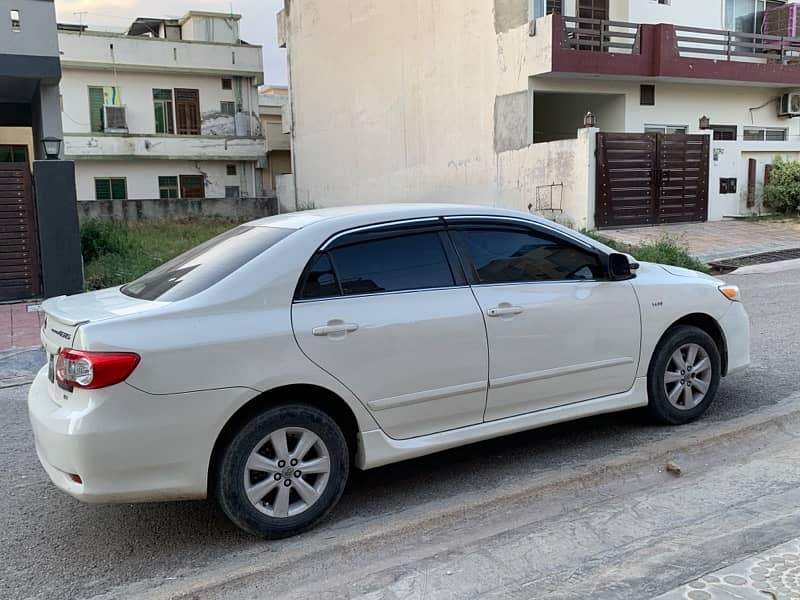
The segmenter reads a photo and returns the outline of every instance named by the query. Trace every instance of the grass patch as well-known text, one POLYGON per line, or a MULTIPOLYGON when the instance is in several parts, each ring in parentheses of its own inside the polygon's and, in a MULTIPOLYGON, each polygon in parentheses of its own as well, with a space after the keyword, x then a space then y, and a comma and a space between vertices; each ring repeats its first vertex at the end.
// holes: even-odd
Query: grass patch
POLYGON ((682 267, 705 273, 709 272, 708 265, 690 255, 687 246, 666 235, 655 240, 638 245, 631 245, 612 240, 595 231, 581 231, 586 235, 618 251, 632 255, 638 260, 644 262, 649 262, 682 267))
POLYGON ((207 240, 239 224, 239 220, 229 218, 200 217, 175 220, 148 220, 132 223, 98 220, 88 220, 81 225, 81 246, 84 259, 85 286, 88 291, 117 286, 129 282, 178 255, 207 240))

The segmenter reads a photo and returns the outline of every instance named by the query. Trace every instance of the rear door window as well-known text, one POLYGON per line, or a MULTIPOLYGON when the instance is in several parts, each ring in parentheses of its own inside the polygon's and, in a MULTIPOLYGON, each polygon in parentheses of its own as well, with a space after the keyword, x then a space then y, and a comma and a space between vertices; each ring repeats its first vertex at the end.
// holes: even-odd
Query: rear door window
POLYGON ((174 301, 185 299, 205 290, 223 279, 275 244, 289 235, 294 230, 271 227, 240 226, 218 236, 173 259, 136 280, 122 287, 121 292, 129 296, 145 300, 174 301))
POLYGON ((454 286, 454 278, 439 232, 432 231, 371 240, 335 248, 329 252, 344 295, 354 295, 428 289, 454 286))

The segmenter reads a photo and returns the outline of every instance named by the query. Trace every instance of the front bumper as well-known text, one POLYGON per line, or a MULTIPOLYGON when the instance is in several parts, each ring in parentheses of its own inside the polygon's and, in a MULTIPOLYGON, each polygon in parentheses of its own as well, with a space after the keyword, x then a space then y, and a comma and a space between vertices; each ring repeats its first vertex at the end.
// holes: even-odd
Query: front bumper
POLYGON ((77 392, 63 397, 63 404, 53 401, 54 391, 45 367, 38 374, 30 388, 28 406, 37 452, 41 463, 55 485, 77 499, 91 503, 153 501, 204 498, 207 494, 208 467, 214 443, 228 418, 254 394, 251 390, 239 388, 167 395, 150 395, 124 383, 102 390, 77 392), (71 480, 70 474, 80 475, 81 483, 71 480))

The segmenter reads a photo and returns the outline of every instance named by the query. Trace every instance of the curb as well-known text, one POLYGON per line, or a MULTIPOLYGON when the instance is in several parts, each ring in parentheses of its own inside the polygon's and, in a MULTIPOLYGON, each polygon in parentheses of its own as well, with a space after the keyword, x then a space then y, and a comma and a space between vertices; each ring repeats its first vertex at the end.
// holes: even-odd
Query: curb
POLYGON ((800 394, 796 394, 758 414, 740 417, 725 422, 710 424, 700 421, 676 430, 676 435, 635 450, 623 450, 601 459, 578 465, 567 465, 543 472, 517 486, 506 486, 497 493, 479 491, 451 499, 442 506, 442 501, 434 501, 394 515, 386 515, 353 525, 338 526, 329 522, 318 529, 323 543, 313 542, 310 550, 305 536, 278 543, 283 547, 271 548, 272 542, 255 550, 242 551, 230 565, 219 567, 216 573, 209 574, 207 569, 198 575, 189 573, 175 580, 142 581, 111 590, 95 599, 130 597, 143 594, 153 600, 180 598, 190 600, 226 586, 245 584, 247 580, 301 559, 312 560, 316 556, 363 551, 368 544, 409 534, 416 530, 436 527, 449 517, 459 517, 483 507, 490 507, 494 511, 502 511, 503 507, 556 490, 562 493, 570 489, 585 488, 609 478, 626 475, 649 465, 660 471, 678 453, 697 453, 711 446, 718 450, 741 442, 741 438, 770 432, 783 433, 788 423, 800 423, 800 394), (265 565, 264 552, 274 552, 275 561, 265 565))

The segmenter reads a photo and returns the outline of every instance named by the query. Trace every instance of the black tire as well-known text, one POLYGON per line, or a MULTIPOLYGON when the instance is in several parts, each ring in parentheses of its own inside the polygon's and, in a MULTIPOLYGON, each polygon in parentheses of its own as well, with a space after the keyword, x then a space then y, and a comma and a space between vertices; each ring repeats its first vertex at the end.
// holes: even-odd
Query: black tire
POLYGON ((683 325, 674 327, 667 331, 655 349, 648 371, 648 380, 649 414, 658 422, 670 425, 681 425, 696 420, 706 412, 716 396, 721 377, 721 362, 720 351, 715 342, 706 332, 696 327, 683 325), (670 403, 665 386, 665 377, 667 368, 674 353, 687 344, 695 344, 705 350, 711 364, 711 372, 707 390, 702 401, 691 409, 678 409, 670 403))
MULTIPOLYGON (((229 519, 240 528, 254 535, 267 539, 277 539, 294 536, 310 529, 327 516, 340 499, 348 478, 350 461, 348 446, 341 431, 333 419, 323 412, 313 407, 300 404, 273 407, 255 416, 241 427, 229 440, 217 462, 213 490, 220 507, 229 519), (245 477, 253 476, 252 470, 245 474, 247 463, 253 451, 258 447, 264 452, 261 442, 269 435, 285 428, 301 428, 315 434, 327 449, 330 464, 327 483, 321 491, 317 500, 307 506, 304 511, 292 516, 278 517, 265 514, 249 500, 245 490, 245 477)), ((293 492, 295 500, 301 500, 296 487, 293 492)), ((267 508, 269 500, 265 499, 260 505, 267 508)), ((265 475, 263 479, 271 479, 275 475, 265 475)), ((269 493, 276 494, 280 491, 279 487, 269 493)), ((280 481, 291 480, 291 475, 280 481)), ((290 433, 287 439, 291 442, 292 438, 290 433)), ((272 447, 268 442, 267 449, 272 447)))

